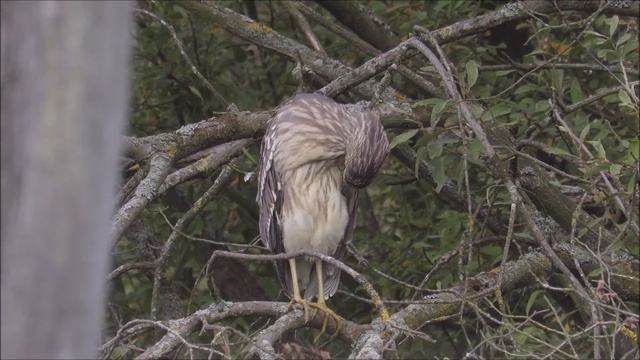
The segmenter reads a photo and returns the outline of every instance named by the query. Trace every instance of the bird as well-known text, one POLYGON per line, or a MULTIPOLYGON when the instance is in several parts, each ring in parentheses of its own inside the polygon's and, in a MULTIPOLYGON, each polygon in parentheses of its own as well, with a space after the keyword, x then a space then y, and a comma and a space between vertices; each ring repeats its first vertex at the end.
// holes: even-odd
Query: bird
MULTIPOLYGON (((343 258, 355 227, 358 190, 370 184, 378 172, 389 152, 389 143, 378 114, 364 109, 354 110, 322 94, 297 94, 278 107, 273 117, 268 121, 261 148, 260 167, 256 200, 259 208, 259 229, 261 241, 273 253, 291 253, 304 250, 313 251, 331 256, 339 260, 343 258)), ((276 272, 285 294, 291 299, 290 306, 297 302, 304 307, 307 322, 307 306, 314 307, 314 314, 320 309, 336 320, 336 335, 340 329, 339 316, 328 308, 325 301, 336 293, 340 279, 340 270, 332 265, 310 257, 300 257, 276 261, 276 272), (309 302, 315 297, 316 303, 309 302)), ((322 333, 326 327, 327 315, 323 319, 322 333)))

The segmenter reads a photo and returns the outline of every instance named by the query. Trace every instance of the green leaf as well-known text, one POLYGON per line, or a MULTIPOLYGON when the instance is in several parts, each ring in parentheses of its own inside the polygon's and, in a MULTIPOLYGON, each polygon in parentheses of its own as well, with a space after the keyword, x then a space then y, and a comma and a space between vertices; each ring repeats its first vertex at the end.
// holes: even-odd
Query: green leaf
POLYGON ((608 170, 608 165, 599 160, 591 160, 586 162, 587 166, 583 168, 579 168, 581 169, 579 170, 585 174, 585 176, 590 177, 595 175, 602 171, 604 171, 608 170))
POLYGON ((539 100, 534 106, 536 112, 545 112, 549 110, 549 104, 547 100, 539 100))
POLYGON ((444 162, 442 157, 437 157, 439 158, 434 159, 430 162, 433 180, 435 181, 436 185, 436 192, 439 193, 442 188, 447 180, 447 176, 445 175, 446 165, 444 162))
POLYGON ((635 140, 630 141, 629 147, 629 151, 632 156, 637 160, 639 157, 640 159, 640 141, 639 139, 635 139, 635 140))
POLYGON ((536 290, 532 292, 527 302, 525 313, 528 314, 529 314, 531 308, 535 302, 537 298, 543 291, 541 290, 536 290))
POLYGON ((418 129, 411 129, 394 137, 392 141, 391 140, 390 148, 392 149, 396 146, 409 140, 418 133, 418 129))
POLYGON ((615 51, 608 49, 601 49, 596 52, 597 56, 601 58, 605 58, 610 54, 615 54, 615 51))
POLYGON ((574 104, 575 103, 583 99, 584 97, 580 84, 580 82, 576 79, 578 78, 572 78, 570 82, 570 94, 571 100, 574 104))
POLYGON ((622 165, 618 164, 611 164, 609 168, 609 173, 610 171, 611 175, 615 176, 619 175, 621 170, 622 170, 622 165))
POLYGON ((116 346, 111 353, 110 358, 111 359, 119 359, 123 357, 126 353, 127 351, 127 347, 125 346, 116 346))
POLYGON ((413 105, 414 107, 421 106, 433 106, 443 101, 442 99, 435 98, 431 98, 429 99, 425 99, 414 102, 413 105))
POLYGON ((580 140, 583 141, 584 141, 589 132, 590 128, 590 124, 587 124, 582 130, 579 136, 580 140))
POLYGON ((419 171, 420 165, 425 158, 427 154, 427 147, 425 146, 421 146, 423 147, 419 147, 416 153, 416 159, 414 167, 414 173, 416 178, 419 178, 419 171))
POLYGON ((498 77, 502 77, 514 72, 516 71, 514 70, 503 70, 499 71, 496 71, 495 76, 498 77))
POLYGON ((554 87, 559 94, 563 91, 564 85, 563 87, 564 81, 564 70, 558 69, 553 69, 551 70, 550 71, 551 77, 551 81, 554 87))
POLYGON ((594 278, 601 275, 603 273, 603 269, 602 267, 598 267, 596 268, 590 272, 589 271, 588 277, 593 278, 594 278))
MULTIPOLYGON (((634 176, 630 176, 629 179, 626 184, 625 188, 627 192, 632 193, 634 190, 636 186, 636 179, 634 176)), ((637 251, 634 253, 638 253, 637 251)))
POLYGON ((551 147, 551 146, 547 149, 550 154, 559 155, 571 155, 570 153, 562 149, 555 147, 551 147))
POLYGON ((517 95, 527 93, 533 91, 539 90, 541 88, 537 85, 533 84, 525 84, 523 85, 518 87, 513 93, 517 95))
POLYGON ((618 96, 622 104, 626 106, 632 107, 632 101, 629 96, 627 92, 622 89, 618 91, 618 96))
POLYGON ((630 33, 623 33, 618 39, 616 43, 616 48, 620 47, 620 46, 628 41, 632 36, 630 33))
POLYGON ((597 153, 599 158, 603 160, 606 160, 606 153, 604 148, 600 141, 585 141, 588 143, 593 146, 597 153))
POLYGON ((482 145, 479 139, 475 138, 473 140, 469 142, 467 147, 469 156, 471 160, 478 160, 482 151, 482 145))
POLYGON ((508 105, 503 103, 501 103, 494 106, 493 106, 489 109, 489 113, 491 117, 496 118, 500 116, 506 115, 512 112, 512 108, 508 105))
POLYGON ((467 86, 470 88, 476 83, 478 76, 478 65, 475 61, 471 60, 467 62, 465 66, 467 82, 467 86))
POLYGON ((604 35, 594 31, 588 30, 584 31, 585 34, 589 34, 593 35, 597 37, 604 38, 606 38, 606 36, 604 36, 604 35))
POLYGON ((619 17, 616 15, 610 19, 609 26, 609 34, 610 38, 615 32, 617 28, 619 21, 619 17))
POLYGON ((189 88, 190 92, 197 96, 200 100, 203 104, 204 102, 204 100, 200 92, 197 88, 193 86, 189 86, 189 88))
POLYGON ((432 127, 436 127, 440 119, 442 111, 443 111, 447 104, 447 101, 438 99, 439 101, 435 103, 434 108, 432 109, 430 122, 431 126, 432 127))
POLYGON ((637 41, 628 41, 623 47, 622 51, 621 51, 623 56, 627 56, 627 54, 637 49, 639 45, 637 41))
POLYGON ((427 149, 430 160, 440 156, 441 155, 443 150, 443 146, 441 142, 436 140, 431 142, 427 145, 427 149))

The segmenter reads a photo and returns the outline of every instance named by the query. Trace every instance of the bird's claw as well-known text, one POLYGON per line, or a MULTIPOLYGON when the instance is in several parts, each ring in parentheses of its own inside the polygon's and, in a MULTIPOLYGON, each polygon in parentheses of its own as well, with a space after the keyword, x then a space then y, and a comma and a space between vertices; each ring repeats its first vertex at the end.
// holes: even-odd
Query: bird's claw
POLYGON ((295 298, 292 298, 288 305, 288 310, 290 310, 293 308, 295 304, 299 304, 303 307, 305 324, 306 323, 310 320, 309 315, 309 306, 313 304, 309 303, 307 300, 297 297, 293 297, 295 298))
POLYGON ((317 343, 322 334, 325 333, 328 322, 329 317, 333 318, 336 328, 334 332, 331 336, 331 338, 334 338, 340 333, 342 325, 342 318, 336 313, 332 310, 323 302, 316 303, 311 303, 308 305, 314 308, 313 313, 311 319, 315 318, 320 310, 324 313, 322 325, 320 332, 314 339, 314 343, 317 343))

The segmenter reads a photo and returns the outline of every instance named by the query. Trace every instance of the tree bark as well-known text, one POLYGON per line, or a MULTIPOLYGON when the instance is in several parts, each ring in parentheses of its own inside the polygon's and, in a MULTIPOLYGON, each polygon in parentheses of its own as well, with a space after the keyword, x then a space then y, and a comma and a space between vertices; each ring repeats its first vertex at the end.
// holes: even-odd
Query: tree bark
POLYGON ((109 228, 113 211, 118 170, 118 155, 127 107, 131 30, 130 2, 3 2, 1 6, 2 102, 1 118, 2 262, 1 266, 2 358, 92 358, 96 356, 103 315, 107 266, 110 253, 109 228))

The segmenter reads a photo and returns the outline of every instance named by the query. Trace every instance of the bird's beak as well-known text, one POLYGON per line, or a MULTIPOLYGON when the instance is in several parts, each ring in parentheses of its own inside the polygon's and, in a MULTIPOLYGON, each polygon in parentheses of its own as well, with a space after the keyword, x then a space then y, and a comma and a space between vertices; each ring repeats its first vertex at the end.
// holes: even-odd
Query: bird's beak
POLYGON ((353 188, 357 189, 361 189, 367 186, 369 184, 365 183, 357 183, 357 184, 347 181, 345 181, 347 184, 353 188))

